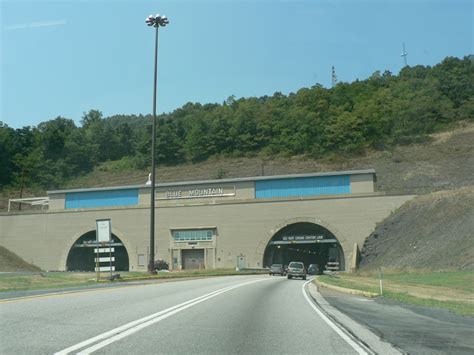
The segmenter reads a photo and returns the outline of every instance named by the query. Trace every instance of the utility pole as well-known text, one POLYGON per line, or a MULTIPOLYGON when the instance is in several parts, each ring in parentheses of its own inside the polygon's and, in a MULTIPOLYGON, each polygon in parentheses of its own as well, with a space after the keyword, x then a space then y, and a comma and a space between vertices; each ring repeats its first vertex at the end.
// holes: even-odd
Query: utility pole
MULTIPOLYGON (((22 171, 21 177, 20 194, 20 200, 23 196, 24 179, 24 177, 25 171, 23 166, 22 171)), ((19 210, 20 212, 22 208, 22 204, 20 201, 19 206, 19 210)))

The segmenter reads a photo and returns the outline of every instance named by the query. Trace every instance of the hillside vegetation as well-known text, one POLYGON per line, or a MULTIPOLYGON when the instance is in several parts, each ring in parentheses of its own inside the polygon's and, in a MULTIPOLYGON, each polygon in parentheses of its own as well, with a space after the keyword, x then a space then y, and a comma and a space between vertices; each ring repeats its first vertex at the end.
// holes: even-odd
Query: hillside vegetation
MULTIPOLYGON (((382 151, 371 149, 358 156, 339 155, 321 159, 316 159, 305 156, 282 157, 212 158, 200 163, 187 163, 175 166, 161 166, 157 168, 157 182, 164 182, 202 180, 251 176, 293 174, 356 169, 375 168, 377 176, 376 190, 392 194, 423 194, 428 192, 474 185, 474 123, 459 122, 456 128, 427 136, 424 142, 395 146, 382 151)), ((104 186, 120 186, 134 184, 143 184, 147 179, 149 169, 137 169, 124 165, 122 160, 102 163, 90 173, 70 179, 61 186, 65 188, 99 187, 104 186)), ((19 186, 0 192, 0 211, 6 211, 8 199, 19 197, 19 186)), ((33 190, 29 188, 23 191, 23 196, 44 195, 45 191, 41 189, 33 190)), ((19 207, 15 205, 15 210, 19 207)))
MULTIPOLYGON (((366 80, 337 84, 334 88, 326 89, 319 85, 286 95, 276 93, 270 96, 237 99, 231 96, 221 104, 188 103, 171 113, 159 116, 157 134, 157 162, 162 166, 175 166, 225 158, 276 160, 296 156, 315 161, 342 161, 342 157, 362 157, 370 152, 393 151, 397 146, 424 142, 428 134, 452 128, 459 121, 472 121, 474 114, 474 69, 471 56, 462 59, 449 57, 433 67, 425 66, 405 67, 397 76, 389 72, 376 72, 366 80)), ((150 116, 121 115, 105 118, 96 110, 91 110, 83 115, 80 128, 70 119, 59 117, 32 127, 13 129, 0 122, 0 188, 18 191, 20 184, 31 190, 53 189, 70 185, 72 179, 111 165, 118 171, 143 170, 150 165, 150 116)), ((388 158, 406 163, 412 158, 408 155, 388 158)), ((223 177, 230 168, 210 172, 217 177, 223 177)), ((174 180, 183 180, 177 174, 174 180)))
MULTIPOLYGON (((201 180, 267 175, 265 176, 374 168, 377 174, 376 189, 391 194, 420 194, 445 189, 474 185, 474 123, 460 122, 456 128, 447 131, 426 136, 425 142, 396 146, 382 151, 371 149, 358 156, 339 155, 321 159, 317 159, 305 156, 279 157, 212 158, 200 163, 187 163, 176 166, 160 166, 156 172, 158 182, 167 182, 201 180)), ((69 188, 115 186, 144 183, 148 175, 148 169, 138 170, 124 167, 121 161, 103 163, 88 174, 72 179, 64 186, 69 188)))

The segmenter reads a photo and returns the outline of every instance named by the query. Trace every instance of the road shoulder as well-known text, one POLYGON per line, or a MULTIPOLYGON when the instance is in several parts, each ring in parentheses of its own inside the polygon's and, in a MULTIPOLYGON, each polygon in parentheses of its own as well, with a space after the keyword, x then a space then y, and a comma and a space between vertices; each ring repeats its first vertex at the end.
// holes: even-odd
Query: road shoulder
POLYGON ((355 337, 373 351, 379 354, 402 354, 403 352, 391 344, 385 341, 378 335, 355 321, 339 310, 328 303, 318 290, 317 286, 312 282, 308 284, 308 291, 310 295, 324 313, 334 321, 342 326, 355 337))
POLYGON ((474 329, 474 318, 467 316, 458 316, 446 310, 402 304, 398 302, 381 298, 369 299, 365 297, 357 296, 325 288, 317 289, 316 285, 312 285, 313 297, 323 309, 351 330, 357 336, 366 341, 373 350, 379 353, 386 353, 378 350, 370 342, 375 341, 370 336, 364 339, 365 334, 357 334, 358 328, 353 326, 361 324, 376 337, 391 344, 405 353, 430 354, 474 354, 474 341, 472 337, 472 329, 474 329))

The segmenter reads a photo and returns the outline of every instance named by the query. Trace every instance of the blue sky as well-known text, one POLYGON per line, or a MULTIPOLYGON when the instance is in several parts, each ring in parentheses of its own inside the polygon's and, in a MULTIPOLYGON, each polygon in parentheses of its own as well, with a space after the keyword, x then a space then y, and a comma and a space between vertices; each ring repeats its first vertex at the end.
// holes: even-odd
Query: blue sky
POLYGON ((364 79, 376 70, 389 70, 397 74, 404 63, 400 56, 402 43, 406 43, 409 65, 434 65, 447 56, 461 57, 473 53, 473 1, 448 0, 444 1, 316 1, 198 1, 24 1, 0 0, 1 24, 0 120, 15 128, 39 123, 60 116, 74 119, 78 124, 84 111, 99 109, 106 115, 150 113, 152 109, 153 61, 154 31, 143 23, 147 15, 158 12, 168 16, 171 25, 160 30, 158 96, 158 112, 169 112, 188 102, 221 102, 231 95, 238 97, 270 95, 277 91, 287 93, 319 83, 329 88, 331 82, 331 66, 334 64, 339 81, 364 79))

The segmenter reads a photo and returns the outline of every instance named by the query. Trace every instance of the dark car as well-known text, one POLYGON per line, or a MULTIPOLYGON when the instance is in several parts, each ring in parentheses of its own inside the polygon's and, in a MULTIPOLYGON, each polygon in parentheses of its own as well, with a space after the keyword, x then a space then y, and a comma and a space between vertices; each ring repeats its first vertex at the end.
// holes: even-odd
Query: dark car
POLYGON ((321 273, 318 264, 310 264, 308 268, 307 273, 310 275, 317 275, 321 273))
POLYGON ((281 264, 274 264, 272 265, 271 265, 269 274, 272 275, 278 274, 282 276, 286 275, 285 274, 285 271, 283 265, 281 264))
POLYGON ((288 267, 288 271, 287 275, 288 279, 292 279, 294 277, 298 277, 304 279, 302 280, 306 280, 306 271, 303 263, 301 262, 291 262, 288 267))
POLYGON ((159 259, 154 262, 154 269, 159 271, 162 270, 169 270, 169 266, 167 262, 161 259, 159 259))

